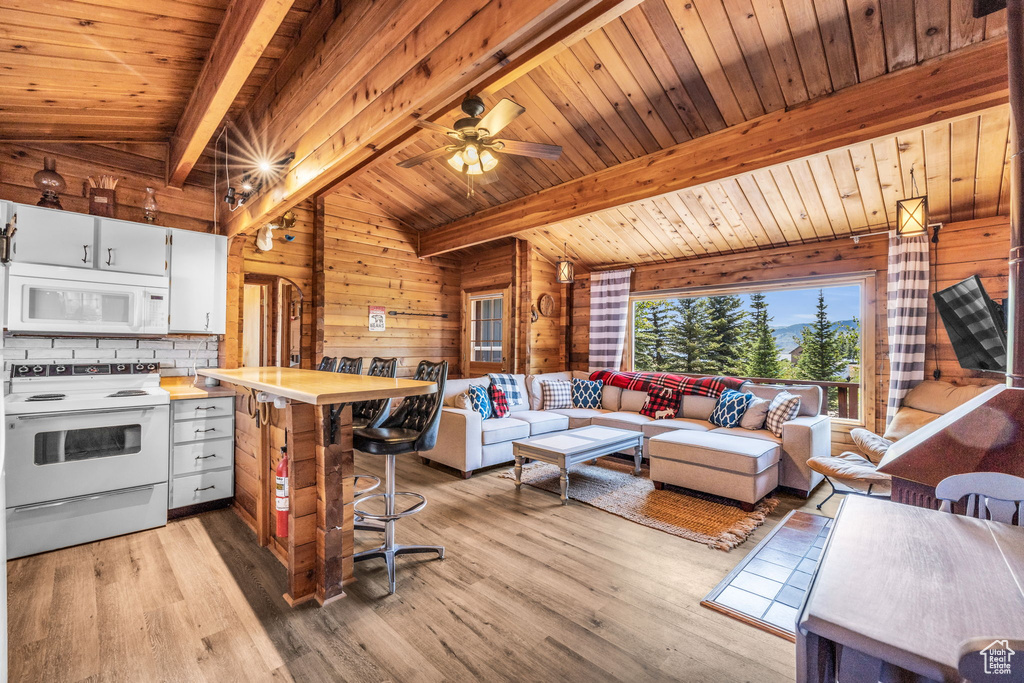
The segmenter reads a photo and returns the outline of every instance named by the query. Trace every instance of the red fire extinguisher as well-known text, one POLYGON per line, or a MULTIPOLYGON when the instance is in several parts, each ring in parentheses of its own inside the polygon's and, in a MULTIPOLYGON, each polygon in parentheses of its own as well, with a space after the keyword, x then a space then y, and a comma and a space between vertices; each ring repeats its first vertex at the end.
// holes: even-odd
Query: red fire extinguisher
POLYGON ((286 538, 288 535, 288 526, 289 506, 288 457, 286 449, 282 447, 280 460, 276 470, 276 535, 281 538, 286 538))

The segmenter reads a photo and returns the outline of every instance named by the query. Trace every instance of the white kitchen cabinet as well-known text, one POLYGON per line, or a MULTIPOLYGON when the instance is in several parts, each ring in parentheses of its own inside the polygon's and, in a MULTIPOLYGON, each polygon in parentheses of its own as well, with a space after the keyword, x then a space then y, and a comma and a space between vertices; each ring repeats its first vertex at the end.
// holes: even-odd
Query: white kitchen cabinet
POLYGON ((90 215, 26 205, 14 204, 13 213, 17 219, 17 230, 13 242, 12 261, 83 268, 93 268, 95 261, 95 244, 96 218, 90 215))
POLYGON ((228 396, 190 400, 172 400, 171 442, 172 446, 170 491, 168 508, 175 509, 232 497, 234 493, 234 397, 228 396))
POLYGON ((225 334, 226 301, 227 237, 177 229, 172 229, 170 249, 170 322, 169 331, 173 333, 196 333, 225 334))
POLYGON ((102 270, 157 275, 165 275, 167 267, 167 229, 149 225, 106 218, 98 218, 98 242, 97 255, 98 267, 102 270))

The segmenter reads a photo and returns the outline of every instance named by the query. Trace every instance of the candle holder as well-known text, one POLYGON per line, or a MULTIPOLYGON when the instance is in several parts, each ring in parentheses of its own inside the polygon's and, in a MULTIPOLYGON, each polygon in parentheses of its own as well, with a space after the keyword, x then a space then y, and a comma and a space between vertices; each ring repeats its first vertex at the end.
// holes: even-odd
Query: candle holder
POLYGON ((44 168, 33 175, 33 182, 42 193, 41 199, 37 202, 37 206, 59 209, 63 209, 58 195, 66 186, 65 179, 57 172, 55 159, 48 157, 44 157, 44 168))

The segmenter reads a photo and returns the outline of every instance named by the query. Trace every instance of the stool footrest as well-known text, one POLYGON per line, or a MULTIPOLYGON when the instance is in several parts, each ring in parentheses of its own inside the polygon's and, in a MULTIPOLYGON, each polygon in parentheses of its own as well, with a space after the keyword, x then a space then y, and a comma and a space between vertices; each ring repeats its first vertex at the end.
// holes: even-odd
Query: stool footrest
MULTIPOLYGON (((401 496, 406 496, 418 499, 419 502, 402 511, 389 514, 385 513, 371 513, 359 508, 353 508, 354 514, 368 520, 387 521, 391 521, 415 514, 422 510, 425 506, 427 502, 425 497, 421 494, 412 492, 394 492, 392 495, 396 497, 401 496)), ((377 493, 362 496, 358 502, 362 502, 378 498, 386 498, 390 495, 386 493, 377 493)))
POLYGON ((362 474, 358 474, 354 476, 353 485, 355 488, 354 493, 354 497, 358 498, 363 496, 378 488, 382 483, 380 478, 374 475, 362 474), (359 488, 359 484, 360 480, 364 480, 373 481, 372 485, 363 488, 359 488))

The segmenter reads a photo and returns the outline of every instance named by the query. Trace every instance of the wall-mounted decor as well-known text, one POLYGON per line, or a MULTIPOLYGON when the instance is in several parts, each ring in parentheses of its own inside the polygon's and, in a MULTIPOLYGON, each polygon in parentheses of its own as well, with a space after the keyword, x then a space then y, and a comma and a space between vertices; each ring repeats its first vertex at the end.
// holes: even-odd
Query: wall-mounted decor
POLYGON ((550 294, 544 293, 539 300, 539 310, 541 315, 545 317, 552 317, 555 312, 555 303, 553 298, 550 294))
POLYGON ((369 306, 369 331, 374 332, 381 332, 386 330, 386 323, 385 308, 382 306, 369 306))
POLYGON ((36 187, 43 193, 37 205, 43 207, 59 209, 63 209, 59 199, 59 194, 66 186, 65 180, 56 170, 56 160, 51 157, 44 157, 44 168, 34 174, 33 181, 36 187))
POLYGON ((116 187, 118 183, 118 178, 108 175, 101 175, 96 178, 89 176, 88 180, 89 188, 89 214, 105 217, 114 217, 116 202, 116 187))

